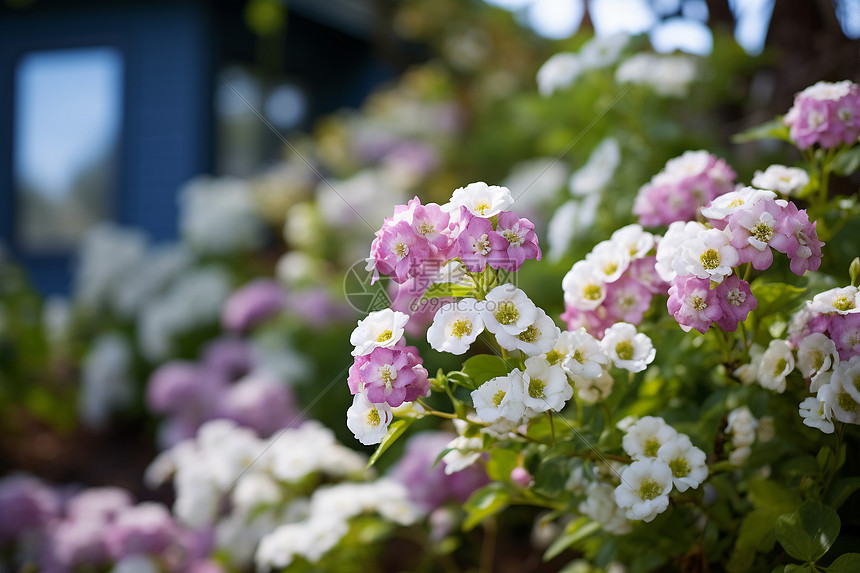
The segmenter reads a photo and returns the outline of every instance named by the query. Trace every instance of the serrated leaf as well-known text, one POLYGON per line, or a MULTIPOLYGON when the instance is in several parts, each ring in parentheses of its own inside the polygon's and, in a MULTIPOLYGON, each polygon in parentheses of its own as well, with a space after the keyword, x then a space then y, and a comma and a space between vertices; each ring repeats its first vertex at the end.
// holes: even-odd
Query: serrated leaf
POLYGON ((588 537, 601 529, 601 525, 597 522, 593 521, 586 517, 581 517, 567 525, 563 533, 548 547, 543 556, 543 560, 548 561, 553 559, 572 546, 576 543, 588 537))
POLYGON ((394 444, 417 418, 409 418, 397 420, 390 425, 387 433, 380 442, 378 447, 371 456, 367 464, 367 469, 375 464, 384 452, 394 444))
POLYGON ((745 143, 765 139, 778 139, 790 142, 789 128, 785 125, 781 117, 751 128, 735 135, 732 138, 733 143, 745 143))
POLYGON ((507 506, 510 499, 508 494, 496 484, 491 484, 474 492, 463 506, 467 516, 463 524, 463 529, 468 532, 485 519, 501 511, 507 506))
POLYGON ((462 371, 470 377, 475 383, 476 387, 493 378, 507 375, 509 371, 508 366, 502 358, 494 355, 482 354, 467 359, 463 366, 462 371))
POLYGON ((848 176, 855 172, 860 166, 860 146, 856 146, 849 148, 844 148, 834 156, 831 165, 831 170, 836 174, 842 176, 848 176))
POLYGON ((811 500, 804 502, 795 512, 784 514, 778 518, 775 527, 776 537, 787 553, 796 559, 805 562, 814 562, 826 553, 838 536, 841 524, 838 514, 831 508, 819 502, 811 500))
POLYGON ((461 297, 466 297, 474 295, 474 289, 466 286, 453 283, 433 283, 422 296, 420 300, 426 300, 438 298, 461 297))
POLYGON ((826 570, 829 573, 855 573, 860 570, 860 554, 856 553, 848 553, 840 556, 836 559, 833 562, 826 570))

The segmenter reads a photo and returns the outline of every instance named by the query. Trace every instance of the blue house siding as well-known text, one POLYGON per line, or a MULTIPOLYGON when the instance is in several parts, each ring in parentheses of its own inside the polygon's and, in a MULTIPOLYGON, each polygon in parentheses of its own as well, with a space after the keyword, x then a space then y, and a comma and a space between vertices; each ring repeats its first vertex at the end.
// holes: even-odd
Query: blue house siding
POLYGON ((27 266, 36 285, 43 293, 62 292, 68 288, 72 253, 35 256, 24 252, 15 243, 15 197, 12 173, 14 89, 13 85, 15 66, 20 57, 30 51, 104 45, 114 46, 122 54, 124 62, 124 94, 119 177, 113 201, 113 221, 144 228, 155 241, 176 238, 177 190, 187 180, 197 174, 211 171, 211 80, 212 76, 211 39, 204 5, 193 2, 168 4, 150 2, 142 5, 110 5, 94 9, 0 14, 0 237, 14 255, 27 266))

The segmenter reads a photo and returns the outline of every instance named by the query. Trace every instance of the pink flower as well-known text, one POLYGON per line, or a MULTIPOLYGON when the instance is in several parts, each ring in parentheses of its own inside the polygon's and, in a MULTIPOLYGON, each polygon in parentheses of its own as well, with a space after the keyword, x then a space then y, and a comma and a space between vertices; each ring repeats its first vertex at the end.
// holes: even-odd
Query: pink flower
POLYGON ((712 323, 720 319, 723 313, 718 300, 714 292, 710 290, 710 280, 692 276, 676 277, 669 291, 667 306, 669 313, 673 315, 683 330, 687 332, 694 328, 704 334, 712 323))
POLYGON ((738 210, 729 217, 728 226, 732 233, 731 245, 737 249, 738 255, 738 264, 750 262, 755 269, 762 270, 769 268, 773 260, 770 242, 776 233, 775 229, 777 225, 785 216, 783 208, 774 199, 763 199, 754 204, 751 208, 738 210))
POLYGON ((148 383, 146 396, 148 405, 153 412, 178 415, 200 423, 217 416, 220 406, 220 399, 227 386, 227 379, 223 373, 202 367, 196 363, 184 361, 173 361, 160 366, 151 376, 148 383))
POLYGON ((855 143, 860 135, 860 90, 856 84, 846 80, 838 83, 819 82, 797 94, 792 107, 783 120, 790 129, 790 138, 803 150, 815 144, 825 148, 831 148, 843 143, 848 144, 855 143))
POLYGON ((644 314, 650 306, 652 296, 647 287, 631 276, 626 274, 614 282, 606 285, 607 291, 606 299, 603 304, 614 322, 621 321, 637 325, 641 322, 644 314))
POLYGON ((446 252, 452 242, 452 238, 448 232, 448 227, 450 220, 450 215, 442 210, 438 204, 432 203, 425 205, 421 205, 419 199, 416 197, 409 203, 416 202, 412 215, 411 225, 416 234, 426 239, 436 252, 446 252))
POLYGON ((489 260, 490 267, 516 272, 527 259, 541 260, 541 251, 538 245, 538 239, 534 231, 534 224, 527 219, 521 218, 513 212, 506 211, 498 214, 497 229, 488 234, 492 249, 489 260))
POLYGON ((604 331, 610 327, 617 321, 610 315, 605 307, 600 306, 594 310, 581 310, 570 304, 566 304, 565 312, 559 317, 565 322, 567 330, 574 331, 583 328, 590 334, 599 339, 603 339, 604 331))
POLYGON ((652 294, 667 294, 670 284, 662 279, 656 270, 656 256, 651 255, 632 261, 628 271, 629 276, 635 279, 652 294))
POLYGON ((370 268, 388 275, 398 283, 402 283, 419 272, 422 264, 430 253, 430 244, 425 238, 416 234, 411 225, 406 221, 402 220, 392 224, 387 224, 378 232, 371 248, 370 268))
POLYGON ((363 391, 371 403, 387 403, 393 407, 399 406, 405 401, 413 401, 429 392, 429 380, 427 372, 422 365, 422 361, 415 347, 406 347, 402 343, 392 348, 378 347, 366 356, 358 356, 349 372, 348 383, 352 395, 363 391))
POLYGON ((738 324, 746 319, 749 312, 758 306, 758 302, 752 294, 749 284, 735 275, 731 275, 724 280, 714 291, 723 315, 717 323, 722 330, 728 332, 734 332, 738 324))
POLYGON ((263 373, 255 373, 240 380, 229 389, 224 396, 222 406, 225 417, 235 420, 239 424, 253 429, 262 437, 271 436, 276 430, 293 425, 301 419, 297 409, 295 397, 291 388, 283 381, 263 373))
POLYGON ((849 360, 855 356, 860 356, 860 313, 852 313, 844 315, 833 315, 830 319, 830 328, 831 338, 835 343, 841 360, 849 360))
POLYGON ((490 236, 493 232, 491 220, 472 215, 465 207, 461 207, 461 226, 463 230, 458 237, 459 257, 469 272, 482 272, 493 250, 490 236))
POLYGON ((225 304, 222 313, 222 325, 227 330, 236 332, 246 330, 253 325, 264 320, 269 317, 278 313, 284 308, 286 300, 284 291, 276 281, 269 279, 258 279, 244 286, 232 294, 225 304))
POLYGON ((680 156, 669 160, 663 170, 654 176, 651 181, 640 188, 634 204, 633 212, 638 215, 643 226, 668 225, 675 221, 695 221, 699 209, 708 204, 717 197, 734 189, 735 172, 721 159, 704 151, 688 151, 680 156))
POLYGON ((798 210, 795 204, 790 201, 785 208, 783 218, 777 222, 774 235, 770 242, 771 246, 777 250, 786 254, 790 260, 790 270, 800 277, 808 270, 816 271, 821 263, 821 249, 824 243, 819 240, 816 231, 816 222, 810 223, 806 210, 798 210))

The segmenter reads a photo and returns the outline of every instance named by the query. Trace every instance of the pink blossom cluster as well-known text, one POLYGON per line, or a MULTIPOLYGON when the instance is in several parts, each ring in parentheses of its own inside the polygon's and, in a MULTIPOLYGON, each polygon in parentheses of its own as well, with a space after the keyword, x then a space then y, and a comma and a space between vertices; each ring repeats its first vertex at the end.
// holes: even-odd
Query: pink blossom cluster
POLYGON ((429 394, 428 374, 423 365, 423 359, 419 356, 417 348, 413 346, 407 346, 402 338, 397 344, 390 348, 376 347, 368 355, 357 356, 349 370, 348 383, 352 395, 363 393, 371 403, 378 404, 386 403, 393 408, 406 402, 410 402, 429 394))
POLYGON ((662 278, 671 283, 667 307, 684 331, 695 329, 703 333, 714 323, 724 331, 732 332, 758 304, 748 283, 740 277, 739 267, 748 263, 757 270, 766 270, 773 262, 772 248, 789 256, 791 271, 800 276, 808 270, 816 270, 820 266, 822 242, 817 237, 814 223, 810 223, 806 212, 787 201, 775 199, 774 193, 748 187, 721 196, 702 209, 702 213, 708 220, 710 226, 695 222, 673 222, 658 245, 656 269, 662 278))
POLYGON ((284 380, 259 368, 258 360, 247 342, 237 338, 222 338, 211 342, 204 351, 200 361, 175 360, 164 364, 154 371, 148 382, 146 397, 148 407, 154 412, 165 415, 166 419, 160 430, 160 441, 165 448, 194 436, 200 425, 209 420, 226 418, 253 429, 263 438, 300 420, 293 391, 284 380))
POLYGON ((581 261, 574 264, 562 281, 566 310, 561 316, 570 332, 582 328, 597 338, 602 338, 605 330, 617 322, 625 322, 637 325, 641 323, 644 313, 650 306, 653 295, 666 293, 668 285, 655 271, 656 258, 652 253, 655 243, 655 236, 645 231, 637 223, 615 231, 609 240, 600 243, 581 261))
POLYGON ((834 288, 816 295, 811 301, 807 301, 803 308, 795 314, 789 328, 789 343, 795 348, 799 347, 804 339, 815 333, 823 333, 834 343, 840 359, 846 361, 860 355, 860 292, 856 286, 834 288))
POLYGON ((816 144, 823 148, 833 148, 842 143, 849 144, 857 143, 860 132, 860 86, 848 80, 834 83, 820 81, 796 95, 792 106, 784 118, 784 123, 790 128, 789 135, 799 148, 804 149, 816 144))
POLYGON ((680 156, 669 160, 662 171, 639 189, 634 205, 633 211, 639 218, 640 224, 644 226, 668 225, 676 221, 695 221, 700 208, 706 205, 719 196, 734 190, 736 174, 723 160, 705 151, 687 151, 680 156))
POLYGON ((0 547, 7 550, 23 563, 39 564, 38 570, 53 573, 64 573, 83 570, 104 570, 112 564, 121 564, 124 560, 147 559, 164 571, 191 571, 209 562, 204 557, 207 550, 206 535, 186 530, 177 524, 166 507, 159 503, 147 502, 135 504, 127 491, 113 487, 85 489, 71 495, 30 476, 17 475, 0 479, 0 547))
POLYGON ((392 217, 386 218, 372 244, 367 268, 375 273, 374 281, 379 273, 389 275, 400 285, 413 277, 428 280, 428 269, 437 270, 446 262, 458 257, 470 272, 482 272, 486 266, 515 272, 528 259, 540 260, 541 254, 533 223, 505 209, 514 202, 508 188, 477 182, 456 190, 449 202, 441 206, 434 203, 423 205, 416 196, 405 205, 396 206, 392 217))

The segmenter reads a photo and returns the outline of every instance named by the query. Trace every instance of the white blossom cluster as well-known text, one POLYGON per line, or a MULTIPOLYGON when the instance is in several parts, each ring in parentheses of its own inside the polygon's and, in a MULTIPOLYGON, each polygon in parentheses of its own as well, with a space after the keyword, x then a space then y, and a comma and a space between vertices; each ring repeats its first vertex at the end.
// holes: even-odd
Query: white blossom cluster
POLYGON ((543 64, 537 73, 536 79, 539 92, 544 96, 548 96, 558 90, 564 89, 570 86, 586 71, 611 67, 618 61, 629 42, 630 38, 627 34, 620 33, 606 36, 596 36, 584 44, 578 52, 562 52, 554 55, 543 64))
POLYGON ((214 527, 216 549, 230 556, 237 568, 247 568, 255 557, 259 565, 265 564, 274 567, 285 558, 286 545, 282 547, 276 539, 283 539, 285 535, 278 525, 315 532, 302 534, 301 554, 308 559, 316 559, 337 543, 348 527, 346 520, 357 513, 372 510, 395 523, 410 523, 417 515, 398 485, 389 482, 345 483, 318 490, 310 499, 306 497, 307 486, 324 476, 327 481, 366 477, 365 457, 337 443, 331 430, 313 420, 262 440, 250 429, 241 427, 228 420, 215 420, 202 425, 195 439, 183 442, 161 454, 147 470, 147 481, 153 486, 172 478, 176 496, 173 511, 178 521, 192 528, 214 527))
POLYGON ((620 84, 628 83, 647 86, 660 96, 681 98, 687 95, 691 83, 696 79, 697 73, 696 60, 691 56, 679 54, 675 55, 662 55, 644 53, 633 55, 618 66, 615 75, 615 80, 620 84))
POLYGON ((668 507, 668 496, 673 487, 680 492, 697 488, 708 476, 705 453, 691 443, 689 437, 676 431, 660 417, 646 416, 628 426, 622 442, 623 448, 635 461, 621 471, 620 484, 614 490, 615 501, 619 508, 626 510, 627 519, 649 522, 668 507))

